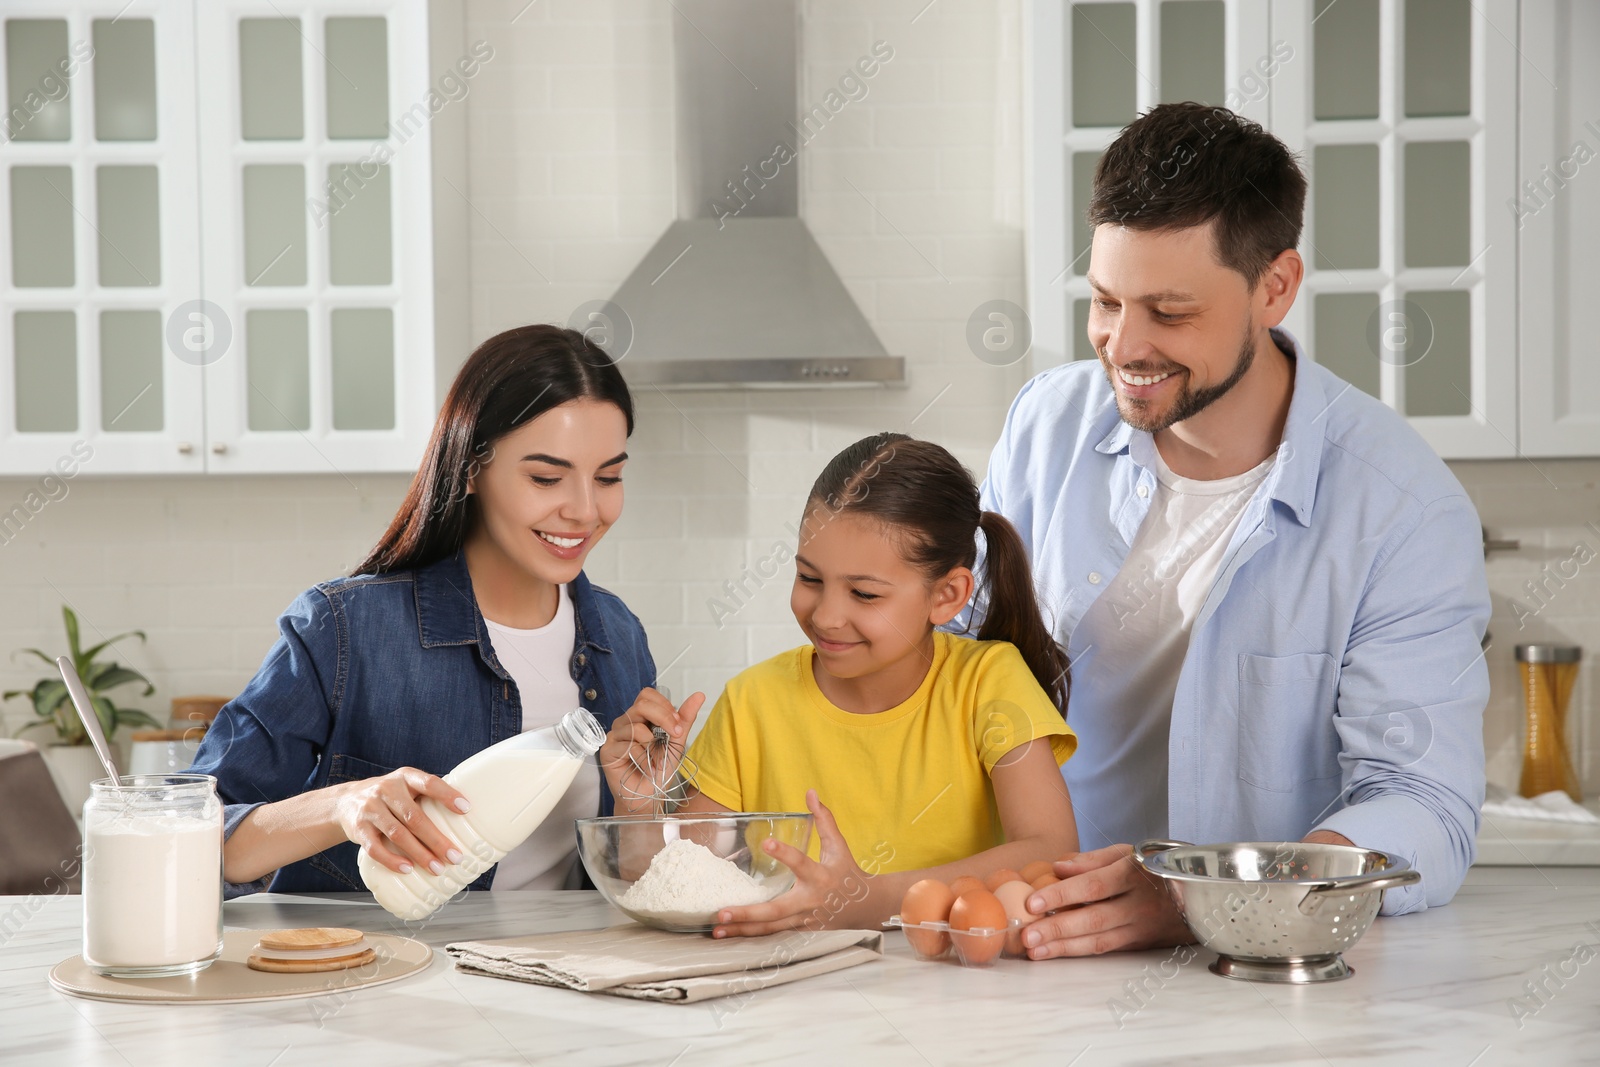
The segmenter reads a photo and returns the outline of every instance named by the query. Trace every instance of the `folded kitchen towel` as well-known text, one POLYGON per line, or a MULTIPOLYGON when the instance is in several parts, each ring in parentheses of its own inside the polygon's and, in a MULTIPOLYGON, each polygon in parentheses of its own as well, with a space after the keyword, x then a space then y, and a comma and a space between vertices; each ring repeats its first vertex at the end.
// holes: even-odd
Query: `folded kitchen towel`
POLYGON ((1560 790, 1547 792, 1531 798, 1511 794, 1495 786, 1490 786, 1482 810, 1484 816, 1591 824, 1600 824, 1600 816, 1573 801, 1568 794, 1560 790))
POLYGON ((749 992, 863 964, 882 957, 882 932, 861 930, 806 931, 749 938, 712 939, 702 935, 669 933, 631 923, 605 929, 538 934, 515 938, 454 943, 445 948, 461 971, 575 990, 674 1003, 688 1003, 749 992))

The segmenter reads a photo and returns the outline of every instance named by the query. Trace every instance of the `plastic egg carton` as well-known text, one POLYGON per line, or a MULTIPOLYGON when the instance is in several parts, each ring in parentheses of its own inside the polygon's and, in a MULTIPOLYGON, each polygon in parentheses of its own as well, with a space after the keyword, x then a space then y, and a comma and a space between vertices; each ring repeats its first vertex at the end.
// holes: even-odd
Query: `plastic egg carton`
POLYGON ((886 921, 884 925, 908 931, 926 931, 929 937, 907 937, 916 959, 931 962, 947 959, 953 952, 962 967, 990 967, 996 958, 1026 958, 1026 950, 1021 941, 1021 928, 1027 924, 1022 919, 1011 919, 1004 928, 976 927, 964 931, 952 929, 950 922, 906 923, 897 914, 886 921), (931 953, 923 951, 928 941, 934 942, 938 949, 931 953))

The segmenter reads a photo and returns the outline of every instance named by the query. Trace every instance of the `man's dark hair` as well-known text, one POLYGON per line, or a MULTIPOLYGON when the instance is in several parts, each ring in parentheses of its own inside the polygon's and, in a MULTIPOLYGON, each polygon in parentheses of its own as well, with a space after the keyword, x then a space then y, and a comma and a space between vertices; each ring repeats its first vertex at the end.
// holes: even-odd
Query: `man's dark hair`
POLYGON ((1307 184, 1298 162, 1283 143, 1258 125, 1222 107, 1186 102, 1157 105, 1124 128, 1098 161, 1087 216, 1090 225, 1115 224, 1138 230, 1171 230, 1203 225, 1215 219, 1217 257, 1223 265, 1240 273, 1253 286, 1282 251, 1298 246, 1307 184))

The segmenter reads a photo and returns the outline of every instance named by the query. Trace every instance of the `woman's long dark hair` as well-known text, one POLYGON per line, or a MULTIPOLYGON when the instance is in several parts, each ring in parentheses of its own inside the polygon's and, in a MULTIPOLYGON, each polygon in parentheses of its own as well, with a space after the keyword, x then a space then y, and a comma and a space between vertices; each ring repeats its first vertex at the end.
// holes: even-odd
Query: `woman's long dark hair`
POLYGON ((828 517, 846 513, 872 517, 903 533, 902 556, 935 579, 958 567, 972 568, 976 561, 976 533, 981 528, 987 543, 982 587, 987 597, 986 614, 976 636, 980 640, 1004 640, 1016 646, 1032 674, 1059 709, 1065 710, 1070 683, 1067 657, 1040 613, 1026 550, 1014 526, 999 513, 981 510, 979 491, 970 472, 944 447, 897 433, 880 433, 852 444, 834 457, 817 479, 808 498, 807 514, 822 508, 828 517))
POLYGON ((632 397, 621 374, 608 354, 577 331, 540 323, 507 330, 483 342, 465 362, 454 381, 437 418, 424 458, 405 498, 386 531, 353 574, 379 574, 425 566, 460 550, 475 521, 476 503, 467 490, 469 480, 492 459, 494 441, 558 405, 581 398, 613 403, 623 412, 630 436, 634 425, 632 397))

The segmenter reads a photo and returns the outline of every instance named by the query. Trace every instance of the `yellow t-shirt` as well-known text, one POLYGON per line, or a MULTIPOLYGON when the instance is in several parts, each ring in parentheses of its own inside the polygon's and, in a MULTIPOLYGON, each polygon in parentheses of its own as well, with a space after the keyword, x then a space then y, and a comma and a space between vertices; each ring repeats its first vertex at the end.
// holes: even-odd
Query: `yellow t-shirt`
MULTIPOLYGON (((747 669, 730 681, 688 754, 697 765, 696 785, 707 797, 734 810, 805 812, 805 792, 812 787, 833 814, 858 863, 870 874, 924 868, 963 859, 1004 841, 989 772, 1006 753, 1036 738, 1049 737, 1057 764, 1064 763, 1076 749, 1076 738, 1011 643, 967 639, 936 631, 933 663, 917 692, 902 704, 877 714, 855 714, 838 708, 823 695, 812 672, 813 646, 801 646, 747 669)), ((816 859, 820 845, 814 832, 809 854, 816 859)))

